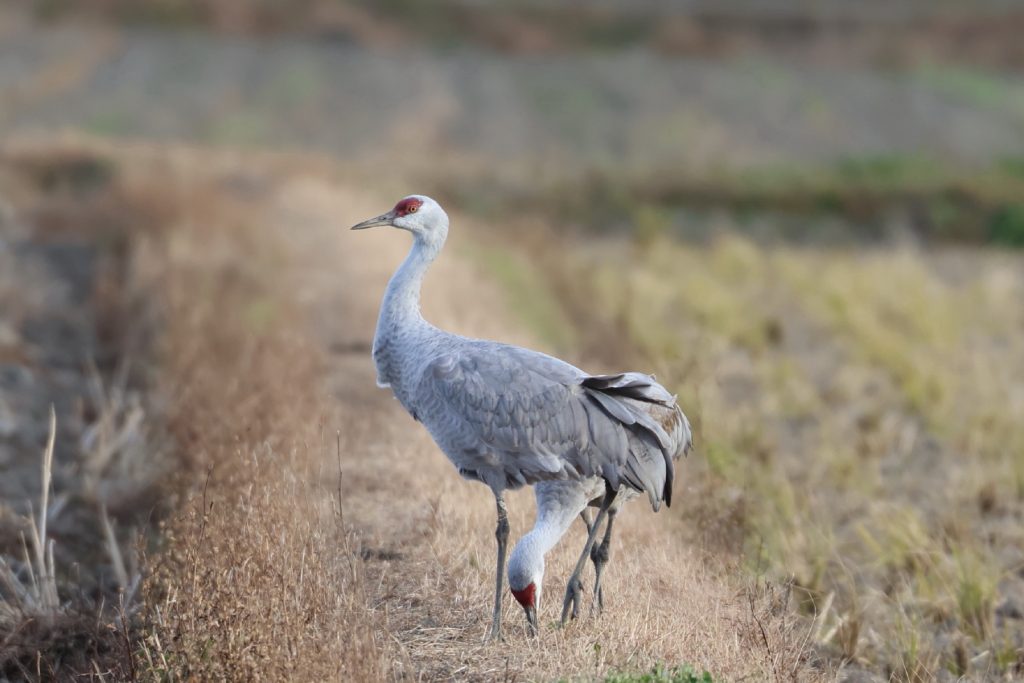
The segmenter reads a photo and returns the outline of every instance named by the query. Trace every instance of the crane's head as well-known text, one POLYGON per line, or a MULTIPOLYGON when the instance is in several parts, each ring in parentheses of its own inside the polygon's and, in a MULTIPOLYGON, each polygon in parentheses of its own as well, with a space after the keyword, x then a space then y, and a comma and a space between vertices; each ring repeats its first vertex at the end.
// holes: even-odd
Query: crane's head
POLYGON ((526 616, 528 626, 528 630, 531 636, 536 636, 538 631, 537 618, 537 610, 539 606, 540 594, 540 590, 536 582, 531 582, 521 589, 510 589, 513 595, 523 608, 526 616))
POLYGON ((531 636, 537 635, 538 625, 537 618, 540 602, 544 571, 544 554, 540 547, 533 542, 532 535, 528 534, 519 541, 509 557, 508 572, 509 586, 516 601, 523 607, 528 625, 528 630, 531 636))
POLYGON ((388 212, 352 226, 351 230, 360 230, 380 226, 389 226, 407 230, 419 238, 429 242, 443 241, 447 234, 449 222, 447 214, 435 200, 424 195, 409 195, 401 200, 388 212))

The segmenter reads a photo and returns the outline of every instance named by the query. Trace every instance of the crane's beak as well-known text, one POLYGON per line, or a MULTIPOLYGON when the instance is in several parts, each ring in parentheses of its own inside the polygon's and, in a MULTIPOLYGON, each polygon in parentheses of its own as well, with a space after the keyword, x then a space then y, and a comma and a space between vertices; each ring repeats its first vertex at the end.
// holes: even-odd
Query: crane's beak
POLYGON ((526 606, 524 609, 528 624, 528 634, 532 637, 536 637, 538 634, 538 629, 536 612, 536 608, 533 606, 526 606))
POLYGON ((388 212, 377 217, 366 220, 351 227, 351 230, 361 230, 381 226, 391 226, 395 217, 393 212, 388 212))

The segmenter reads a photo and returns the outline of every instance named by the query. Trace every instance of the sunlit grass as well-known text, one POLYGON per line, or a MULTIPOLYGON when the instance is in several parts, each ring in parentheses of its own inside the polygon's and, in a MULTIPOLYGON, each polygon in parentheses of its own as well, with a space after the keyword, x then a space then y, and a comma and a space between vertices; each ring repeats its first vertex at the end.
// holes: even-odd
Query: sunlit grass
POLYGON ((885 367, 900 385, 911 408, 933 421, 930 428, 945 429, 941 416, 948 412, 953 392, 952 379, 934 366, 934 356, 949 356, 960 342, 959 336, 966 331, 961 316, 966 307, 958 300, 963 294, 945 286, 925 271, 919 260, 906 253, 863 261, 823 255, 819 261, 792 254, 785 258, 780 272, 810 311, 850 339, 851 345, 871 363, 885 367))
POLYGON ((815 262, 791 253, 780 272, 808 312, 837 333, 842 341, 871 364, 884 369, 897 383, 910 409, 924 419, 929 430, 969 456, 1011 464, 1012 475, 1002 488, 1009 496, 1018 493, 1024 459, 1024 402, 1020 397, 1024 347, 1017 332, 1022 319, 1019 304, 1020 284, 1008 269, 1012 266, 997 257, 977 262, 968 282, 957 286, 925 268, 923 258, 910 252, 873 252, 864 257, 822 256, 815 262))

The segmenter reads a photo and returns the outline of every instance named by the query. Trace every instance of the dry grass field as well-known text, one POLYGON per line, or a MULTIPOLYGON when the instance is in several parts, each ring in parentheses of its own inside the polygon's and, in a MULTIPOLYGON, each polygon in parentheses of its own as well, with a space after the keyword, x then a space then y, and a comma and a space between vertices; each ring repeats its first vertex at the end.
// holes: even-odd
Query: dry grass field
MULTIPOLYGON (((159 427, 174 445, 173 466, 134 511, 151 523, 142 590, 121 599, 122 610, 73 597, 79 585, 70 559, 55 569, 59 605, 8 604, 13 635, 30 622, 99 613, 102 625, 92 650, 79 656, 55 656, 42 641, 19 637, 19 648, 5 651, 4 673, 154 679, 257 677, 280 678, 534 680, 587 677, 685 664, 723 679, 814 678, 807 625, 796 619, 786 604, 787 587, 750 575, 738 566, 683 543, 687 523, 672 511, 655 516, 640 506, 626 514, 606 589, 610 608, 602 619, 585 619, 559 631, 553 602, 544 606, 542 638, 528 640, 521 613, 508 609, 506 643, 484 645, 491 566, 492 503, 486 490, 458 478, 448 462, 387 394, 375 388, 368 348, 382 285, 408 245, 401 233, 353 234, 343 229, 357 217, 380 209, 377 201, 333 178, 319 163, 238 157, 175 149, 74 145, 70 150, 30 145, 9 155, 14 176, 28 167, 93 159, 112 173, 90 201, 117 201, 122 224, 123 287, 145 298, 149 310, 130 323, 148 325, 146 403, 160 407, 159 427)), ((432 321, 471 334, 535 343, 509 313, 505 294, 456 256, 473 238, 472 221, 462 220, 450 254, 431 277, 425 306, 432 321)), ((583 538, 576 529, 551 557, 548 590, 556 595, 583 538)), ((511 498, 513 533, 522 533, 530 522, 532 499, 526 491, 511 498)), ((127 591, 111 585, 105 599, 116 605, 127 591)), ((145 449, 134 454, 136 468, 149 465, 145 449)), ((65 467, 79 467, 77 455, 70 455, 65 467)))
MULTIPOLYGON (((1007 681, 1024 679, 1024 161, 1024 82, 1018 77, 1020 12, 999 2, 890 13, 879 2, 792 15, 776 3, 698 4, 683 22, 615 1, 584 12, 571 3, 486 5, 449 0, 429 14, 413 3, 303 1, 286 14, 271 2, 0 3, 0 680, 603 681, 607 683, 743 681, 1007 681), (461 478, 424 432, 376 382, 369 349, 385 282, 408 250, 409 235, 391 230, 347 231, 415 190, 440 198, 453 220, 448 247, 425 281, 423 313, 440 328, 547 350, 593 372, 649 371, 678 395, 695 428, 696 450, 678 466, 673 507, 655 514, 637 501, 621 517, 604 588, 606 613, 557 627, 558 599, 584 537, 578 524, 548 556, 540 638, 528 639, 520 608, 506 595, 505 642, 486 645, 494 565, 492 494, 461 478)), ((533 523, 531 492, 509 495, 513 541, 533 523)))
MULTIPOLYGON (((344 227, 390 200, 360 191, 323 160, 78 142, 12 145, 4 156, 12 241, 20 247, 53 239, 68 214, 93 227, 74 236, 103 265, 83 299, 97 331, 97 384, 116 375, 106 411, 88 411, 58 432, 65 441, 78 428, 80 448, 59 450, 52 496, 72 502, 49 515, 57 566, 28 558, 7 576, 25 587, 5 597, 4 675, 88 675, 162 680, 195 677, 530 680, 602 677, 686 664, 719 680, 812 679, 872 673, 899 680, 930 680, 947 671, 981 680, 1011 678, 1020 672, 1022 576, 1020 426, 1021 320, 1013 305, 1024 287, 1018 256, 978 250, 839 251, 760 247, 737 236, 684 247, 660 237, 632 242, 566 238, 537 223, 510 224, 516 246, 456 211, 451 246, 426 285, 425 313, 444 328, 556 350, 576 348, 578 362, 602 371, 630 365, 649 369, 675 388, 695 421, 699 451, 682 464, 677 506, 656 516, 640 505, 625 514, 607 586, 608 613, 558 630, 554 604, 546 605, 541 639, 527 639, 518 610, 508 608, 506 643, 484 645, 491 566, 492 503, 486 490, 458 478, 440 452, 386 393, 375 388, 368 354, 378 297, 408 241, 398 232, 348 233, 344 227), (109 446, 89 448, 87 415, 107 426, 109 446), (47 649, 57 624, 88 648, 47 649), (107 536, 106 509, 131 535, 107 536), (34 586, 50 572, 56 601, 34 586), (144 371, 117 372, 127 357, 144 371)), ((66 305, 44 295, 51 279, 18 261, 40 297, 17 297, 24 310, 8 324, 19 331, 37 307, 66 305)), ((548 594, 557 595, 583 534, 576 528, 550 558, 548 594)), ((532 497, 522 491, 511 497, 513 535, 529 525, 532 497)), ((18 558, 26 529, 13 508, 5 519, 9 553, 18 558)), ((11 471, 38 472, 38 454, 11 471)), ((44 410, 34 440, 46 440, 44 410)))
POLYGON ((1024 567, 1021 518, 1024 513, 1021 371, 1024 362, 1019 301, 1024 290, 1021 256, 985 250, 908 248, 854 252, 758 246, 740 237, 723 237, 704 247, 685 247, 666 241, 572 245, 573 269, 546 269, 573 317, 603 341, 620 331, 637 354, 680 390, 684 405, 695 406, 702 459, 689 472, 683 513, 703 546, 738 555, 753 569, 792 580, 798 610, 814 619, 813 642, 827 657, 902 680, 927 680, 950 673, 974 680, 1013 678, 1022 674, 1024 567))

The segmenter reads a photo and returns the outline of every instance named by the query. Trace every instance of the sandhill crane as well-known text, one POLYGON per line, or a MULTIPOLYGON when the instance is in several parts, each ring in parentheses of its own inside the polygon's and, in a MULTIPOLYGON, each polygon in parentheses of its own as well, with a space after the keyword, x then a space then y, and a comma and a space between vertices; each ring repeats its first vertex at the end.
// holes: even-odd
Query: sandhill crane
POLYGON ((421 422, 463 477, 487 484, 496 499, 497 568, 490 640, 500 638, 505 557, 509 530, 504 491, 543 481, 598 478, 605 491, 578 567, 586 562, 602 519, 622 487, 647 493, 652 505, 670 504, 674 456, 682 445, 674 437, 685 420, 672 395, 645 374, 589 375, 569 364, 545 354, 497 342, 472 339, 442 331, 423 320, 419 305, 421 284, 427 270, 442 249, 448 233, 449 217, 435 200, 418 194, 401 199, 391 211, 353 226, 353 230, 390 225, 413 234, 413 247, 389 282, 382 303, 373 344, 378 386, 388 387, 413 418, 421 422), (651 406, 665 408, 657 415, 651 406))

